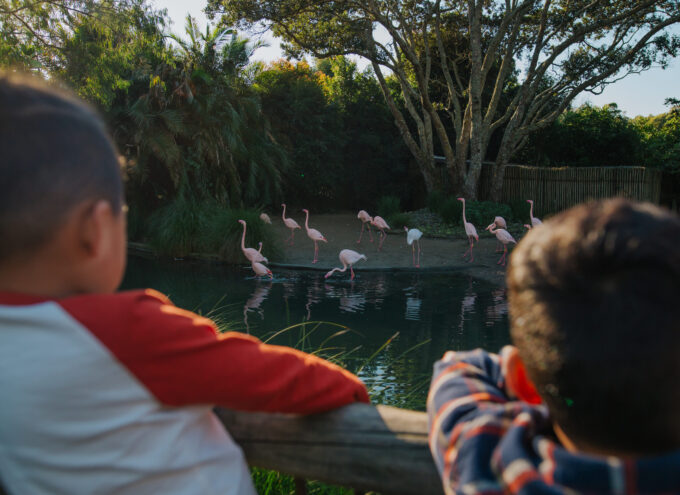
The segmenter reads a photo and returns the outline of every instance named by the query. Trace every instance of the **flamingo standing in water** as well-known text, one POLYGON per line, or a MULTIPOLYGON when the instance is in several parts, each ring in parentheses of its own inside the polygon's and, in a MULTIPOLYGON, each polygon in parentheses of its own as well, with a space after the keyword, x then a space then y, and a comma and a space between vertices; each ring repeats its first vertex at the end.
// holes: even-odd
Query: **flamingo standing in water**
POLYGON ((499 241, 504 245, 504 249, 503 254, 497 263, 498 264, 502 264, 502 266, 505 266, 507 251, 507 245, 511 243, 517 244, 517 243, 510 233, 504 229, 495 229, 495 225, 493 223, 484 230, 489 230, 490 233, 494 234, 499 241))
MULTIPOLYGON (((504 218, 500 216, 496 216, 492 224, 499 228, 507 230, 507 224, 504 218)), ((496 252, 500 252, 501 250, 501 243, 497 242, 496 252)))
POLYGON ((404 225, 404 229, 407 233, 407 244, 412 246, 412 251, 413 265, 418 268, 420 267, 419 262, 419 258, 421 250, 420 246, 419 241, 423 234, 420 230, 416 228, 410 229, 404 225), (418 245, 418 261, 416 264, 415 257, 415 246, 416 242, 418 245))
POLYGON ((469 248, 463 255, 464 258, 470 253, 470 258, 469 262, 474 262, 473 247, 473 239, 478 240, 478 235, 476 229, 473 224, 466 221, 465 210, 465 199, 461 197, 456 199, 462 202, 463 206, 463 210, 462 214, 465 231, 469 241, 469 248))
POLYGON ((260 251, 253 248, 245 248, 245 240, 246 230, 247 226, 244 220, 241 219, 237 221, 243 225, 243 232, 241 242, 241 248, 243 253, 248 260, 252 262, 261 262, 268 263, 268 259, 261 254, 261 242, 260 245, 260 251))
POLYGON ((255 261, 251 261, 251 267, 255 273, 257 277, 265 276, 269 276, 270 279, 274 279, 271 271, 264 265, 260 263, 255 261))
POLYGON ((272 225, 271 219, 265 212, 261 213, 259 217, 264 223, 272 225))
POLYGON ((367 260, 366 256, 355 251, 348 249, 342 249, 339 254, 339 261, 343 264, 343 268, 335 268, 331 270, 326 274, 324 278, 328 278, 336 271, 345 272, 348 266, 349 266, 351 274, 350 280, 354 280, 355 276, 352 266, 356 263, 361 260, 367 260))
POLYGON ((381 239, 379 244, 378 251, 380 251, 382 247, 384 241, 386 237, 385 229, 390 229, 389 225, 386 222, 383 218, 379 216, 375 216, 369 223, 373 225, 379 230, 381 235, 381 239))
POLYGON ((359 239, 358 239, 357 243, 358 245, 361 241, 365 225, 367 227, 369 234, 370 238, 370 242, 374 242, 373 241, 372 233, 370 227, 370 222, 374 219, 364 210, 360 210, 358 213, 357 218, 362 221, 362 227, 359 239))
POLYGON ((530 218, 532 227, 535 227, 542 224, 542 222, 540 219, 533 216, 533 208, 534 204, 533 200, 530 199, 526 201, 531 204, 530 211, 530 218))
POLYGON ((291 236, 284 241, 286 244, 290 239, 290 244, 292 247, 294 240, 294 235, 295 229, 302 229, 299 225, 294 219, 285 217, 286 208, 286 204, 282 204, 283 209, 282 216, 283 221, 287 228, 291 229, 291 236))
POLYGON ((323 242, 327 243, 327 239, 317 230, 312 228, 310 229, 308 225, 309 213, 310 212, 306 209, 301 210, 306 214, 305 227, 308 236, 314 243, 314 258, 312 262, 314 265, 318 260, 318 246, 317 242, 323 242))

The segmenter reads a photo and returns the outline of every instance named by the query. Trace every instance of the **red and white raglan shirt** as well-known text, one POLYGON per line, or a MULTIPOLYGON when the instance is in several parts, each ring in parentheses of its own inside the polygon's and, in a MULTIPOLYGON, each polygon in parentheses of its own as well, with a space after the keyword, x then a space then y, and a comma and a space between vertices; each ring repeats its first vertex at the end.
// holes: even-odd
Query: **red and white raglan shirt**
POLYGON ((266 345, 247 335, 236 333, 218 334, 212 321, 176 307, 160 293, 150 290, 106 295, 84 295, 54 300, 25 295, 0 293, 0 480, 9 494, 254 494, 254 490, 243 454, 211 410, 214 405, 241 410, 283 412, 306 414, 324 411, 357 401, 368 402, 366 389, 356 376, 319 358, 285 347, 266 345))

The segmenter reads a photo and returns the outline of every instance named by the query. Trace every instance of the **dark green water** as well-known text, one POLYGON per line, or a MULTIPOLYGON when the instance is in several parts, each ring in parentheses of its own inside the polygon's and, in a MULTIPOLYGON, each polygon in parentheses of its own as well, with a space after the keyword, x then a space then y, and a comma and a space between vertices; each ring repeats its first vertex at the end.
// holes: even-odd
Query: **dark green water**
POLYGON ((433 364, 447 350, 464 350, 482 347, 495 352, 509 342, 505 289, 468 276, 449 273, 358 272, 353 283, 345 273, 324 280, 322 271, 289 271, 276 269, 274 281, 254 279, 249 268, 221 266, 183 261, 164 261, 130 258, 123 289, 152 287, 168 295, 176 305, 213 317, 231 330, 246 332, 265 340, 281 330, 292 325, 309 322, 275 336, 270 343, 292 346, 338 360, 350 370, 359 373, 371 392, 373 402, 423 410, 433 364), (335 336, 341 329, 333 325, 311 323, 318 321, 334 322, 349 327, 349 331, 335 336), (397 333, 395 337, 375 356, 376 352, 397 333))

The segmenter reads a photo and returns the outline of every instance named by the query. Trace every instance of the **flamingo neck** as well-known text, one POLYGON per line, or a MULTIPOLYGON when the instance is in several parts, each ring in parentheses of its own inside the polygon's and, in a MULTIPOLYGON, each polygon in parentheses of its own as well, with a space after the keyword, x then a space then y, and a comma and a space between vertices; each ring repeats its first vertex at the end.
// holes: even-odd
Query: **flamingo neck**
POLYGON ((245 250, 245 244, 244 244, 246 232, 246 225, 244 222, 243 226, 243 230, 241 242, 241 248, 244 252, 245 250))
POLYGON ((530 203, 530 218, 533 222, 533 203, 534 202, 530 203))
POLYGON ((465 200, 462 201, 463 205, 463 220, 464 224, 467 223, 465 213, 465 206, 466 208, 465 200))
POLYGON ((285 222, 285 217, 286 207, 285 205, 283 207, 282 218, 285 222))
POLYGON ((308 223, 309 213, 308 211, 305 212, 306 214, 305 227, 308 232, 309 230, 308 223))

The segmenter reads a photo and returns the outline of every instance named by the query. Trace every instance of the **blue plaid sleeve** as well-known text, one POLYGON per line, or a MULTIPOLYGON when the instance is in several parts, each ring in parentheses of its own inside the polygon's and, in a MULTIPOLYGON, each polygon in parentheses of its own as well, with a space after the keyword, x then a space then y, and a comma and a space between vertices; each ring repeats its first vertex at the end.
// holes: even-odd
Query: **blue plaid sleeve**
POLYGON ((501 436, 507 429, 515 415, 521 411, 514 411, 512 399, 506 389, 500 356, 480 350, 466 352, 449 352, 434 365, 434 372, 427 403, 430 448, 447 493, 503 493, 492 471, 490 459, 501 436))

